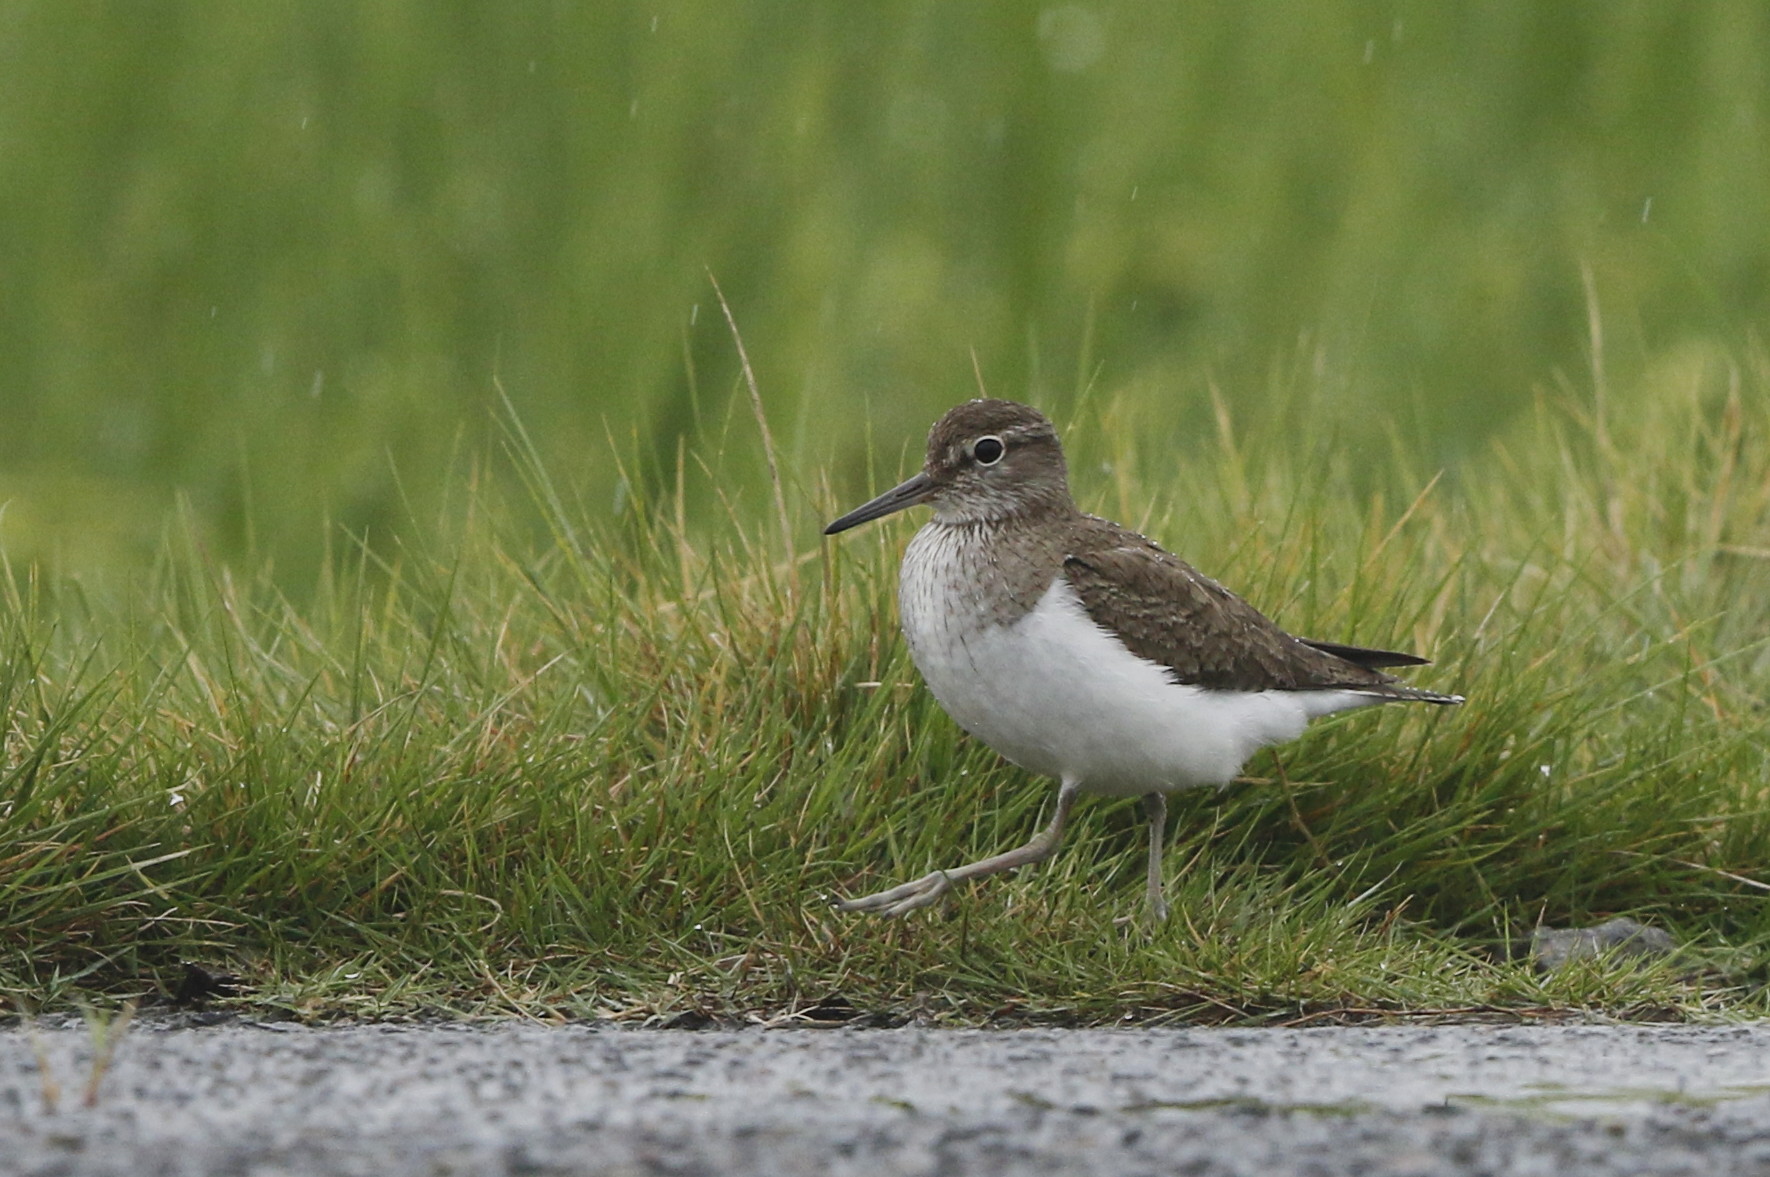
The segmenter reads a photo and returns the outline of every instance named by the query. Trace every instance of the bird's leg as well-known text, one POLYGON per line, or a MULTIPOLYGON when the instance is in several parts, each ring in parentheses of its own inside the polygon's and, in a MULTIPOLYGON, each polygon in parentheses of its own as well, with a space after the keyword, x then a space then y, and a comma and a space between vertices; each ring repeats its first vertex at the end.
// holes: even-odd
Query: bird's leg
POLYGON ((1168 906, 1164 897, 1162 863, 1166 812, 1165 795, 1159 791, 1143 795, 1142 802, 1149 825, 1149 850, 1147 874, 1147 905, 1146 918, 1151 926, 1162 923, 1168 917, 1168 906))
POLYGON ((1069 812, 1079 792, 1079 782, 1065 779, 1061 786, 1053 819, 1046 828, 1024 845, 951 870, 938 870, 913 881, 873 894, 850 900, 837 900, 831 905, 842 911, 870 912, 888 916, 900 915, 933 903, 957 883, 1044 861, 1058 849, 1069 812))

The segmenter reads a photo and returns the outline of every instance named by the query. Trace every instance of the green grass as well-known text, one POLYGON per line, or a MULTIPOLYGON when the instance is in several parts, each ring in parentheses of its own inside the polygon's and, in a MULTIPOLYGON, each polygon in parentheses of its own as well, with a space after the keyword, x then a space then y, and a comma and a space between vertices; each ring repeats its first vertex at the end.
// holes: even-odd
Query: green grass
POLYGON ((253 1000, 323 1015, 414 1010, 782 1013, 836 993, 870 1011, 1064 1017, 1298 1018, 1356 1009, 1761 1009, 1770 597, 1770 368, 1752 331, 1770 308, 1770 10, 1744 3, 1453 7, 1408 0, 1147 6, 659 4, 510 7, 489 21, 451 4, 75 6, 0 0, 9 56, 0 77, 0 560, 0 990, 13 1008, 172 988, 185 962, 240 974, 253 1000), (1084 505, 1144 528, 1302 633, 1430 652, 1423 683, 1469 694, 1465 709, 1350 715, 1249 766, 1251 782, 1175 801, 1168 866, 1177 917, 1153 940, 1115 923, 1139 904, 1141 831, 1135 807, 1087 801, 1060 859, 897 924, 832 915, 818 901, 1015 844, 1043 820, 1053 793, 960 736, 923 691, 896 635, 891 591, 905 520, 821 544, 818 525, 890 479, 930 419, 972 388, 971 356, 996 392, 1040 402, 1064 424, 1084 505), (1504 959, 1540 919, 1563 925, 1619 911, 1669 926, 1690 957, 1647 973, 1589 969, 1542 983, 1504 959), (761 445, 706 277, 722 282, 748 338, 779 450, 761 445))
MULTIPOLYGON (((555 471, 571 468, 598 504, 619 493, 603 432, 643 438, 637 478, 667 477, 679 442, 705 438, 735 368, 705 277, 715 272, 744 326, 788 463, 799 470, 862 463, 868 418, 885 454, 970 389, 972 353, 995 389, 1068 412, 1087 377, 1165 401, 1191 428, 1209 431, 1208 388, 1228 389, 1241 420, 1270 407, 1268 368, 1294 365, 1348 436, 1398 429, 1431 469, 1479 453, 1529 406, 1533 381, 1584 365, 1588 279, 1606 306, 1616 374, 1689 338, 1738 340, 1770 317, 1770 7, 1754 1, 1448 4, 1425 0, 1200 0, 1191 4, 719 0, 486 5, 447 0, 238 4, 219 0, 0 0, 0 208, 0 546, 14 556, 84 573, 150 561, 165 515, 182 495, 197 539, 237 566, 274 556, 277 583, 305 596, 321 561, 319 518, 328 516, 388 554, 413 505, 429 519, 451 491, 455 455, 488 450, 499 376, 555 471)), ((727 468, 749 490, 766 484, 758 454, 734 450, 727 468)), ((718 509, 700 486, 690 514, 718 509)))
POLYGON ((1085 800, 1063 852, 1048 866, 966 888, 934 911, 896 922, 834 913, 821 902, 1008 847, 1037 827, 1054 792, 959 733, 922 688, 895 629, 892 590, 905 522, 819 544, 816 525, 847 503, 814 474, 783 486, 784 519, 763 498, 690 526, 685 507, 761 446, 742 414, 680 451, 668 494, 630 498, 616 520, 582 504, 511 424, 507 452, 528 496, 513 504, 481 470, 465 470, 453 505, 391 558, 339 541, 310 600, 293 606, 270 576, 221 565, 175 523, 151 569, 124 586, 7 568, 0 614, 0 999, 14 1009, 170 991, 186 961, 241 976, 247 1001, 313 1016, 387 1016, 434 1008, 480 1014, 779 1016, 838 995, 861 1010, 942 1018, 1294 1020, 1382 1011, 1764 1012, 1770 594, 1770 363, 1685 350, 1625 386, 1550 392, 1491 448, 1438 476, 1411 467, 1401 443, 1349 444, 1307 406, 1264 428, 1220 410, 1215 446, 1176 466, 1148 401, 1099 394, 1064 422, 1082 504, 1145 528, 1304 634, 1429 651, 1416 682, 1469 695, 1459 710, 1393 708, 1345 717, 1250 765, 1245 783, 1176 797, 1167 867, 1174 918, 1151 937, 1125 923, 1141 903, 1142 823, 1135 806, 1085 800), (1539 920, 1564 925, 1614 913, 1668 926, 1687 947, 1678 961, 1646 969, 1581 968, 1542 981, 1508 959, 1539 920))

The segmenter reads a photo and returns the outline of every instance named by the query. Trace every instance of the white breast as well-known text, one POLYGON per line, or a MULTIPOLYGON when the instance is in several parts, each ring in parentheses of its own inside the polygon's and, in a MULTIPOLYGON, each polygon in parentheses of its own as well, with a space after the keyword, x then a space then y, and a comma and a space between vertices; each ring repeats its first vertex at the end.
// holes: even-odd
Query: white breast
POLYGON ((933 523, 919 532, 906 553, 900 587, 901 620, 914 660, 938 701, 962 727, 1028 771, 1079 781, 1090 792, 1125 795, 1227 783, 1258 748, 1298 737, 1311 717, 1382 701, 1353 691, 1218 691, 1174 684, 1164 667, 1132 654, 1117 637, 1089 618, 1069 582, 1059 574, 1032 610, 1003 625, 978 592, 985 586, 945 528, 933 523))

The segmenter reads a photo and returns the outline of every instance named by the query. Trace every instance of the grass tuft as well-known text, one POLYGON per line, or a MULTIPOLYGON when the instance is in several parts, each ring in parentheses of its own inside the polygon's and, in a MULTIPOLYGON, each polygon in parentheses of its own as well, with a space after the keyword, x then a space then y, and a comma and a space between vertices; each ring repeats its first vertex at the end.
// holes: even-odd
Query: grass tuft
POLYGON ((1390 708, 1337 719, 1252 764, 1243 783, 1175 798, 1168 871, 1174 918, 1152 937, 1123 922, 1141 903, 1141 819, 1134 806, 1088 801, 1052 865, 968 888, 931 913, 892 923, 830 912, 821 896, 861 891, 1019 843, 1041 822, 1054 793, 960 734, 922 688, 897 634, 892 599, 902 523, 813 546, 837 499, 819 483, 739 487, 718 520, 684 518, 698 482, 719 487, 725 450, 712 434, 683 449, 668 477, 632 476, 614 517, 579 502, 512 421, 507 452, 548 525, 537 540, 490 480, 469 474, 456 511, 387 557, 363 545, 334 545, 311 600, 290 602, 267 571, 218 566, 176 519, 151 569, 109 589, 8 566, 0 593, 0 997, 16 1011, 101 998, 165 999, 188 963, 241 977, 244 1002, 309 1016, 784 1017, 841 1003, 889 1017, 1107 1022, 1126 1018, 1288 1022, 1380 1015, 1597 1010, 1624 1016, 1762 1013, 1770 752, 1770 366, 1689 351, 1597 401, 1556 391, 1493 449, 1435 477, 1383 442, 1319 443, 1332 429, 1246 431, 1220 402, 1213 448, 1175 467, 1150 399, 1098 397, 1068 429, 1079 500, 1147 531, 1310 636, 1420 649, 1438 660, 1413 680, 1470 696, 1459 710, 1390 708), (1643 968, 1604 962, 1538 978, 1519 957, 1535 925, 1587 923, 1616 913, 1668 927, 1686 947, 1675 960, 1643 968))

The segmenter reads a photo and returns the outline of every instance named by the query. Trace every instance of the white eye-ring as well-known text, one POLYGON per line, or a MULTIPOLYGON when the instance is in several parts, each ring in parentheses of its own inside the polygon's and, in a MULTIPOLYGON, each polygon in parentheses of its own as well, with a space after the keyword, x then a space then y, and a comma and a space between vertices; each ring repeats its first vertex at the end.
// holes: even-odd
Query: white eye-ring
POLYGON ((972 447, 972 455, 979 465, 991 466, 999 462, 1005 454, 1007 448, 1000 437, 988 435, 977 440, 972 447))

